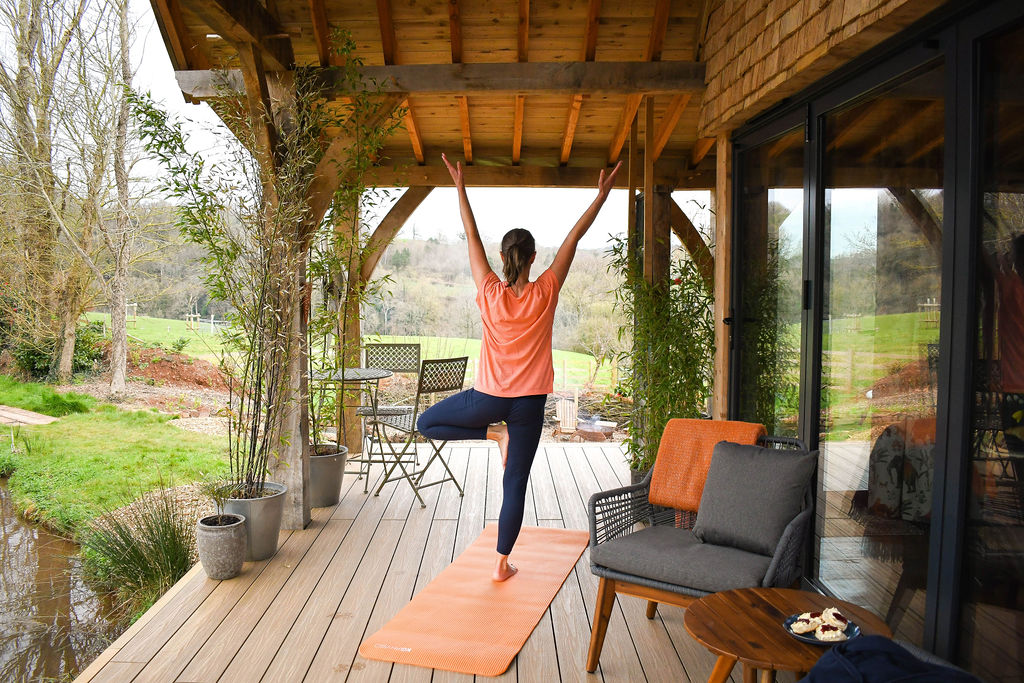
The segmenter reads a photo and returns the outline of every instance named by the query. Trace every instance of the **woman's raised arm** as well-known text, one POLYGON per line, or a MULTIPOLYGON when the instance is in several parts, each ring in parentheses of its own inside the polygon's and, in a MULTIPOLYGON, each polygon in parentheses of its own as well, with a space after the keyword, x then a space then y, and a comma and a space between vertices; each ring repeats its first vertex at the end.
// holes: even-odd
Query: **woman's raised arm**
POLYGON ((464 182, 462 165, 459 161, 454 167, 447 159, 443 153, 442 158, 451 175, 459 195, 460 212, 466 235, 472 275, 478 289, 487 274, 493 272, 487 259, 483 245, 478 232, 474 216, 470 206, 464 182))
POLYGON ((614 186, 615 178, 621 167, 621 160, 606 177, 604 168, 600 173, 598 183, 598 195, 572 228, 560 247, 551 265, 550 269, 558 279, 559 285, 563 284, 573 260, 579 242, 592 225, 603 205, 610 191, 614 186))

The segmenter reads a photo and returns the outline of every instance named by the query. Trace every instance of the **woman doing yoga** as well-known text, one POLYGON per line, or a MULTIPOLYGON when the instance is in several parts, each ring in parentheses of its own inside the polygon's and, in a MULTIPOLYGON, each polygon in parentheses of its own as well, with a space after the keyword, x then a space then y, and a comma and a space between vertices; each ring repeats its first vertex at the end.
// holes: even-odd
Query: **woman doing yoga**
POLYGON ((471 269, 477 289, 476 301, 481 313, 483 332, 479 366, 474 387, 452 396, 427 409, 419 418, 418 429, 425 437, 441 440, 473 440, 486 438, 498 442, 503 464, 503 499, 498 523, 497 558, 492 579, 504 582, 518 570, 507 561, 522 524, 527 481, 542 430, 546 395, 553 390, 552 327, 559 291, 567 275, 579 242, 593 223, 614 184, 621 162, 608 175, 602 169, 598 181, 598 194, 563 241, 551 265, 534 281, 529 281, 530 271, 536 257, 534 238, 526 229, 509 230, 501 242, 504 283, 490 268, 466 193, 461 162, 454 166, 442 155, 459 194, 460 211, 467 239, 471 269))

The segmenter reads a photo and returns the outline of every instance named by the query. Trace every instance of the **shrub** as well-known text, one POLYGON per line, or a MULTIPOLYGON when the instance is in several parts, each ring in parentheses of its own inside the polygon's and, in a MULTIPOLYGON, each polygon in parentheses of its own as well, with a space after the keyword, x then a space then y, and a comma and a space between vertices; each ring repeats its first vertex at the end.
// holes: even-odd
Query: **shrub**
POLYGON ((153 604, 160 596, 189 571, 195 560, 195 537, 194 520, 175 499, 172 490, 163 487, 144 495, 129 505, 94 521, 82 539, 84 569, 88 578, 118 598, 117 608, 124 616, 135 615, 153 604))
POLYGON ((171 347, 172 351, 179 354, 183 353, 185 349, 188 345, 190 341, 188 337, 180 337, 171 343, 171 347))
POLYGON ((13 452, 8 451, 6 444, 0 444, 0 478, 7 478, 11 476, 16 469, 16 465, 13 452))
MULTIPOLYGON (((97 370, 99 363, 103 356, 103 324, 99 322, 91 322, 78 325, 76 332, 76 340, 72 363, 72 373, 91 372, 97 370)), ((53 356, 55 352, 55 340, 50 340, 44 343, 35 344, 23 343, 15 346, 13 353, 17 366, 34 378, 45 378, 49 373, 53 356)))

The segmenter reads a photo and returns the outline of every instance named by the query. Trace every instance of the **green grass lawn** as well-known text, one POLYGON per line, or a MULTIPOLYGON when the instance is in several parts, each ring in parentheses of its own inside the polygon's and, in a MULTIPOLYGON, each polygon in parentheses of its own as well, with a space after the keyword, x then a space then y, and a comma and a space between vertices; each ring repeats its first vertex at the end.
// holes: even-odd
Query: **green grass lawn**
MULTIPOLYGON (((128 328, 128 334, 148 345, 158 345, 169 349, 176 340, 183 337, 189 340, 182 353, 211 362, 217 362, 222 346, 220 334, 210 334, 210 326, 208 322, 201 325, 198 331, 188 329, 185 321, 138 316, 136 326, 128 328)), ((479 355, 481 341, 477 339, 438 337, 386 336, 364 336, 364 342, 407 343, 421 343, 421 358, 442 358, 469 355, 471 364, 467 374, 467 383, 473 380, 473 367, 479 355)), ((581 386, 590 378, 590 368, 597 361, 590 355, 554 349, 555 388, 581 386)), ((598 373, 596 381, 597 386, 611 387, 612 382, 612 369, 607 362, 598 373)), ((109 325, 109 315, 104 313, 87 313, 89 321, 103 321, 109 325)))
MULTIPOLYGON (((225 472, 227 466, 223 438, 184 431, 165 423, 172 417, 144 411, 124 411, 110 405, 101 405, 87 412, 68 414, 52 424, 19 428, 15 440, 18 451, 11 453, 8 438, 0 438, 0 471, 11 474, 8 484, 16 505, 30 517, 65 535, 74 536, 96 515, 130 501, 143 492, 157 488, 162 482, 169 485, 187 483, 225 472)), ((9 380, 1 378, 5 387, 9 380)))
MULTIPOLYGON (((422 359, 469 356, 470 364, 467 370, 467 385, 473 381, 475 365, 479 358, 481 339, 381 335, 364 337, 364 343, 420 343, 422 359)), ((589 378, 591 369, 596 362, 592 355, 555 349, 553 353, 553 361, 555 376, 555 391, 563 387, 563 372, 565 376, 564 384, 569 388, 583 385, 589 378)), ((611 364, 605 363, 599 371, 595 383, 598 386, 610 387, 612 378, 611 364)))
MULTIPOLYGON (((209 320, 200 324, 198 330, 189 329, 185 320, 167 319, 138 316, 134 326, 130 324, 127 331, 130 336, 149 346, 159 345, 168 349, 181 337, 188 340, 182 352, 191 356, 213 362, 217 360, 223 345, 220 333, 216 331, 211 333, 209 320)), ((90 312, 85 315, 91 321, 102 321, 109 326, 111 317, 107 313, 90 312)))
POLYGON ((97 402, 90 396, 70 392, 61 394, 56 392, 49 386, 35 383, 22 383, 4 375, 0 375, 0 405, 5 405, 55 417, 59 417, 71 414, 88 412, 97 402))

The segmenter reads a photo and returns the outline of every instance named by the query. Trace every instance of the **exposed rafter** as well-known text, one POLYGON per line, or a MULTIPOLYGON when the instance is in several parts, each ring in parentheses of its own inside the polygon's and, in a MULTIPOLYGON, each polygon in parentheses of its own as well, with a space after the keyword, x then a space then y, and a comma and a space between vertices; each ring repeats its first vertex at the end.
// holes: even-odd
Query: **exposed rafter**
MULTIPOLYGON (((652 25, 647 46, 643 58, 644 62, 659 62, 667 29, 671 0, 658 0, 656 4, 652 19, 652 25)), ((629 129, 638 111, 642 98, 640 94, 628 95, 624 107, 609 145, 608 156, 608 164, 613 164, 618 160, 629 129)))
POLYGON ((522 62, 528 61, 529 43, 530 9, 530 0, 519 0, 518 28, 517 33, 517 61, 522 62))
MULTIPOLYGON (((391 0, 377 0, 378 19, 382 48, 382 54, 385 65, 391 66, 397 64, 397 42, 391 8, 391 0)), ((410 139, 410 144, 418 164, 424 163, 424 153, 422 140, 409 99, 404 99, 401 105, 405 112, 403 119, 403 124, 410 139)))
POLYGON ((290 38, 278 21, 259 3, 246 0, 187 0, 188 7, 195 13, 216 33, 237 47, 249 43, 258 46, 262 52, 262 61, 269 71, 289 71, 294 65, 294 56, 290 38))
POLYGON ((655 160, 659 158, 674 131, 683 112, 692 97, 689 93, 682 93, 673 97, 669 104, 667 109, 656 130, 654 138, 654 146, 652 153, 655 160))
POLYGON ((716 142, 715 138, 699 138, 695 143, 691 154, 690 167, 695 168, 707 155, 714 146, 716 142))
POLYGON ((473 160, 471 133, 468 98, 460 95, 457 99, 459 107, 460 123, 465 161, 469 165, 473 160))
POLYGON ((893 140, 901 141, 907 131, 914 130, 919 127, 922 121, 927 121, 941 105, 939 101, 935 101, 920 107, 913 113, 909 115, 902 113, 897 120, 883 129, 884 133, 866 150, 858 157, 862 163, 869 160, 882 150, 892 145, 893 140))
POLYGON ((319 62, 321 66, 326 67, 330 65, 330 34, 325 7, 325 0, 309 0, 314 38, 317 48, 319 62))
POLYGON ((525 95, 515 95, 513 130, 512 163, 518 166, 521 156, 523 127, 525 115, 525 95))
POLYGON ((191 36, 182 18, 180 5, 178 0, 153 0, 153 7, 155 17, 169 49, 169 55, 175 69, 206 69, 210 67, 211 63, 201 44, 191 36))
MULTIPOLYGON (((510 97, 516 94, 572 95, 581 94, 600 96, 638 94, 671 94, 703 91, 704 65, 691 62, 533 62, 368 66, 360 70, 363 78, 379 83, 381 93, 449 95, 506 95, 510 97)), ((226 76, 228 83, 240 83, 238 76, 231 73, 198 70, 175 72, 182 89, 197 98, 217 97, 216 84, 223 83, 226 76)), ((342 76, 329 69, 318 69, 327 95, 343 95, 341 85, 342 76)))
POLYGON ((449 15, 450 36, 451 48, 451 60, 454 65, 462 62, 462 51, 463 47, 460 9, 458 0, 448 0, 447 3, 449 15))
MULTIPOLYGON (((584 63, 591 62, 595 59, 601 0, 589 0, 581 59, 584 63)), ((575 93, 571 98, 561 145, 560 164, 566 164, 569 158, 583 101, 583 93, 575 93)))
POLYGON ((564 165, 568 162, 576 129, 578 122, 583 100, 583 95, 574 95, 570 103, 565 129, 563 135, 559 162, 564 165))

